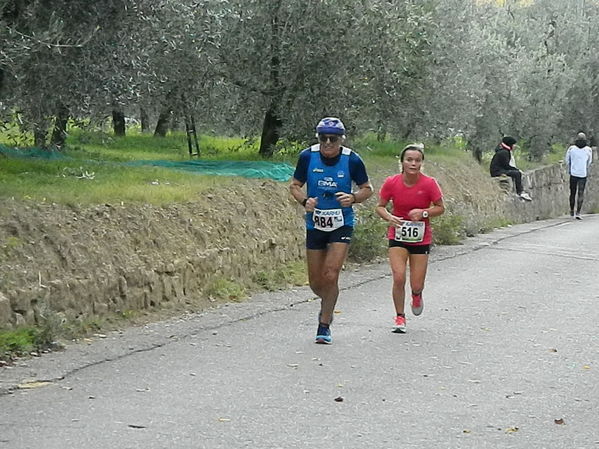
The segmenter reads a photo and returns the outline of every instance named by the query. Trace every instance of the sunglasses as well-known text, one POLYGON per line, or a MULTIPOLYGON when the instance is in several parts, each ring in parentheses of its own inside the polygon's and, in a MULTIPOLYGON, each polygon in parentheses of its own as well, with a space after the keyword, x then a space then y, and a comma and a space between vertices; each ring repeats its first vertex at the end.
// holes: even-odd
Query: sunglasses
POLYGON ((320 142, 325 143, 327 142, 327 140, 331 143, 337 143, 340 137, 335 135, 331 136, 323 135, 319 135, 319 137, 318 137, 320 142))

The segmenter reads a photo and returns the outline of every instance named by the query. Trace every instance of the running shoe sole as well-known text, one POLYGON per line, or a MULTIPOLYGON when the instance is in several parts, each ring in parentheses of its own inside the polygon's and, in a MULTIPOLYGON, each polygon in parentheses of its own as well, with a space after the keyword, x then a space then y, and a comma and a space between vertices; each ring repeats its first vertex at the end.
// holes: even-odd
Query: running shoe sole
POLYGON ((331 337, 327 336, 317 336, 315 340, 315 343, 318 344, 332 344, 332 341, 331 337))

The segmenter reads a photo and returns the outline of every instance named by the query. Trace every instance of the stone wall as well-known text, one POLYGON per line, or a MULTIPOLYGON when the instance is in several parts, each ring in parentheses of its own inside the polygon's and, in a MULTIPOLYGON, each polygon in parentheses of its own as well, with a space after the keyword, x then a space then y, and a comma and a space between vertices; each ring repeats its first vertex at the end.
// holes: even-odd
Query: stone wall
MULTIPOLYGON (((569 214, 569 179, 564 162, 557 164, 543 167, 523 173, 523 188, 534 198, 532 202, 521 200, 514 195, 515 191, 509 178, 507 182, 508 186, 505 190, 505 215, 511 222, 518 223, 529 222, 569 214)), ((599 209, 599 181, 599 163, 597 163, 597 148, 593 152, 593 159, 595 163, 591 165, 591 169, 586 187, 582 213, 588 213, 599 209)), ((500 178, 494 178, 497 183, 500 178)))
MULTIPOLYGON (((257 273, 269 271, 304 257, 304 226, 301 209, 289 196, 287 184, 269 181, 237 180, 190 203, 165 206, 107 204, 95 206, 69 206, 26 201, 0 200, 0 328, 37 323, 50 313, 68 320, 83 319, 136 310, 188 306, 194 310, 211 305, 210 290, 217 280, 230 280, 241 286, 250 286, 257 273)), ((501 188, 497 178, 490 178, 487 171, 473 162, 459 173, 440 164, 430 163, 430 174, 437 177, 444 191, 448 212, 465 217, 466 227, 477 233, 499 217, 514 224, 564 215, 568 212, 568 179, 563 164, 544 167, 525 173, 524 186, 533 198, 532 202, 520 201, 509 184, 507 191, 501 188)), ((599 210, 599 163, 594 163, 589 180, 583 212, 599 210)), ((374 207, 375 201, 371 199, 364 207, 374 207)), ((382 177, 373 180, 376 188, 382 181, 382 177)))
POLYGON ((129 311, 173 307, 197 310, 223 299, 210 297, 211 289, 218 288, 217 281, 231 281, 242 287, 251 286, 257 273, 267 272, 303 257, 304 233, 301 208, 289 198, 287 184, 272 181, 240 180, 234 185, 228 185, 191 203, 165 206, 129 205, 70 206, 9 200, 0 200, 0 328, 35 324, 49 314, 67 320, 101 317, 109 313, 125 313, 129 311))

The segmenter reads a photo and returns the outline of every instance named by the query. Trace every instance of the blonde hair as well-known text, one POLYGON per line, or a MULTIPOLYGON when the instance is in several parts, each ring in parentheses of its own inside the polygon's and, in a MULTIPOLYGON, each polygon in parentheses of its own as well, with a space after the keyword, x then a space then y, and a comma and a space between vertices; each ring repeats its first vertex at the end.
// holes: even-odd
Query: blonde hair
POLYGON ((424 144, 422 143, 413 143, 404 147, 401 153, 400 154, 400 162, 403 162, 404 157, 406 152, 410 150, 419 151, 422 156, 423 161, 424 159, 424 144))

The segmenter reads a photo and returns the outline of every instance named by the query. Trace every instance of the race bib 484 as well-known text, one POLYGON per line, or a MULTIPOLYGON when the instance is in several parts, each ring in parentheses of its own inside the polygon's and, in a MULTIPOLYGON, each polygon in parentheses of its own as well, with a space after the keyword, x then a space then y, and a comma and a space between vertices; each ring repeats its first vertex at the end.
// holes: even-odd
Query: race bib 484
POLYGON ((315 209, 313 213, 313 220, 315 228, 319 230, 326 231, 332 231, 344 225, 344 219, 343 214, 341 209, 315 209))

